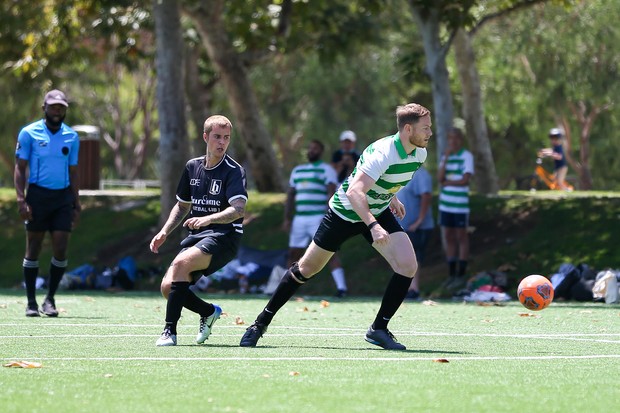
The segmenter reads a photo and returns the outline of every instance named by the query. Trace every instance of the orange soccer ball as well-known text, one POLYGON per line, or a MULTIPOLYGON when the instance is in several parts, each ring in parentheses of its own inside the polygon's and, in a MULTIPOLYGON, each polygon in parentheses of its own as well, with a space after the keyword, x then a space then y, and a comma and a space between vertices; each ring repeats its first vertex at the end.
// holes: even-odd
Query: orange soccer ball
POLYGON ((553 301, 554 293, 554 289, 550 281, 542 275, 529 275, 521 281, 518 287, 517 292, 519 300, 523 306, 530 310, 539 311, 547 307, 553 301))

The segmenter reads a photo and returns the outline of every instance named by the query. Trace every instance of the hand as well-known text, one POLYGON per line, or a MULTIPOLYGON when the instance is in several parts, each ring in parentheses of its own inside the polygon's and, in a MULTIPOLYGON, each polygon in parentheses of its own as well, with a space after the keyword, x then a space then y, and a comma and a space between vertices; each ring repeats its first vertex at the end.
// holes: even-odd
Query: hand
POLYGON ((195 217, 187 219, 184 223, 183 226, 188 228, 189 229, 197 229, 201 227, 209 225, 208 224, 208 217, 195 217))
POLYGON ((390 237, 388 232, 379 224, 374 226, 370 231, 373 239, 373 244, 376 244, 377 246, 384 247, 388 245, 390 241, 390 237))
POLYGON ((73 212, 73 216, 72 227, 75 227, 79 221, 82 209, 80 204, 76 204, 74 207, 73 212))
POLYGON ((167 237, 167 234, 163 232, 159 232, 159 233, 155 235, 155 236, 150 243, 150 250, 154 253, 158 253, 159 248, 165 241, 167 237))
POLYGON ((396 197, 395 197, 391 200, 390 205, 390 209, 393 214, 398 218, 401 219, 405 216, 406 212, 406 210, 404 206, 400 200, 396 197))
POLYGON ((30 207, 26 202, 27 201, 18 201, 18 211, 21 218, 26 221, 31 221, 33 217, 32 216, 32 211, 30 207))

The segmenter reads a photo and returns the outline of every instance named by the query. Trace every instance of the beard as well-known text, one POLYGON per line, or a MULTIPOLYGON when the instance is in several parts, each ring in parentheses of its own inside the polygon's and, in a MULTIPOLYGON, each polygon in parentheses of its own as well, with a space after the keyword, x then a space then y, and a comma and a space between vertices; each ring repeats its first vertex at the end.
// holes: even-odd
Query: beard
POLYGON ((313 163, 319 160, 320 159, 320 155, 314 154, 310 154, 306 156, 308 157, 307 158, 310 163, 313 163))
POLYGON ((52 116, 54 117, 49 116, 47 112, 45 112, 45 116, 46 124, 50 127, 55 129, 60 128, 60 127, 64 120, 66 115, 60 116, 52 116))

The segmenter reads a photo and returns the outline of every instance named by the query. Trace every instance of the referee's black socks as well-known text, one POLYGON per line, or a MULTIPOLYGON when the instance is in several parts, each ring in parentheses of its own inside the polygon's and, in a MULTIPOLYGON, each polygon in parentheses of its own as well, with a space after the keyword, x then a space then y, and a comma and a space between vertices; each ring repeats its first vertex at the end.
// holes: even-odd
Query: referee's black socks
POLYGON ((405 298, 412 279, 397 273, 393 273, 392 277, 389 282, 384 294, 381 305, 372 327, 376 330, 379 329, 387 329, 388 323, 400 306, 405 298))
POLYGON ((257 322, 266 326, 270 324, 275 314, 295 293, 300 286, 309 279, 302 275, 296 262, 284 275, 275 291, 264 310, 259 315, 256 320, 257 322))

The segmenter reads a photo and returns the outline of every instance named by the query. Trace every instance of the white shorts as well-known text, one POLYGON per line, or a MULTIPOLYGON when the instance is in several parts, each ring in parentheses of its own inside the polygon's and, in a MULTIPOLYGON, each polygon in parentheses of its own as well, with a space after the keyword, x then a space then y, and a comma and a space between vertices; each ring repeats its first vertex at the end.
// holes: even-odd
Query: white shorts
POLYGON ((306 248, 310 243, 323 218, 323 215, 312 215, 308 216, 295 216, 291 224, 291 229, 289 239, 289 248, 306 248))

